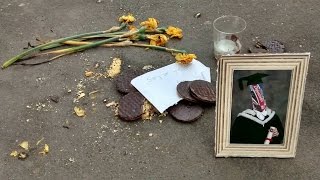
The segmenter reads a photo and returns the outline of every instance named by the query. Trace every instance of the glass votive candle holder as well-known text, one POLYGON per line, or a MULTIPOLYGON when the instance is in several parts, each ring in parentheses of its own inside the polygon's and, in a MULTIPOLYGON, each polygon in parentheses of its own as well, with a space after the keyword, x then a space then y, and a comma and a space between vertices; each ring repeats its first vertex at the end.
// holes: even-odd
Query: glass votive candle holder
POLYGON ((214 51, 215 57, 218 61, 222 55, 231 55, 235 54, 240 53, 241 48, 242 46, 240 41, 240 37, 241 33, 245 30, 246 26, 246 21, 240 17, 236 16, 222 16, 214 20, 213 24, 214 30, 213 34, 214 40, 214 51))

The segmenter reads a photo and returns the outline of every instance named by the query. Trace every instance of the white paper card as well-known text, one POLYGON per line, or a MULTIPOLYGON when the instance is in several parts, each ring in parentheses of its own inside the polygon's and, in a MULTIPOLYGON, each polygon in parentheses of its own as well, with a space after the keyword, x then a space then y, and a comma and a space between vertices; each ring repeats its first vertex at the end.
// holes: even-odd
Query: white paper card
POLYGON ((165 111, 169 107, 175 104, 181 100, 177 92, 176 88, 179 83, 183 81, 203 80, 211 82, 210 68, 205 66, 200 61, 194 60, 188 64, 174 63, 164 67, 160 68, 137 77, 130 82, 139 92, 143 94, 146 99, 161 113, 165 111))

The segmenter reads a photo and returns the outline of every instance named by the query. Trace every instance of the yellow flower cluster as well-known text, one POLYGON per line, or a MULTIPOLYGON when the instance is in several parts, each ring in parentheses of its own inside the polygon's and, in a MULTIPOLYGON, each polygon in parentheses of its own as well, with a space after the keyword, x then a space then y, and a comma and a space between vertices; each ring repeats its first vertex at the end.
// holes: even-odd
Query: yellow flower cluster
POLYGON ((176 27, 170 26, 166 29, 166 34, 167 34, 172 38, 177 37, 175 38, 180 38, 180 40, 183 36, 182 31, 182 29, 176 27))
POLYGON ((119 18, 119 21, 122 22, 131 23, 135 21, 136 20, 132 14, 128 14, 127 16, 124 15, 119 18))
POLYGON ((158 26, 158 21, 154 18, 148 18, 148 20, 140 23, 140 25, 145 27, 149 30, 155 30, 158 26))
POLYGON ((191 62, 192 62, 193 59, 197 58, 195 54, 187 54, 183 53, 180 53, 176 54, 175 58, 178 63, 187 64, 191 62))

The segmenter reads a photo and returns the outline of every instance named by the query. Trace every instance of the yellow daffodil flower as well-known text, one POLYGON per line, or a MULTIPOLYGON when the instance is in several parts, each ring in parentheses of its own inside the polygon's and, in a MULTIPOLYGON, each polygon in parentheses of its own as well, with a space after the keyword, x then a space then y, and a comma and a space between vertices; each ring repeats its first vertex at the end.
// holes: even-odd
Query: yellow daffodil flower
POLYGON ((158 21, 154 18, 148 18, 148 20, 140 23, 141 26, 145 26, 148 30, 153 30, 157 28, 158 26, 158 21))
POLYGON ((160 46, 164 46, 167 42, 168 41, 168 37, 166 35, 162 34, 157 34, 153 35, 148 35, 147 38, 150 39, 150 45, 160 46))
POLYGON ((166 34, 167 34, 172 38, 176 37, 181 39, 183 37, 182 30, 182 29, 176 27, 170 26, 166 29, 166 34))
POLYGON ((128 14, 127 16, 124 15, 119 18, 119 21, 122 22, 131 23, 135 21, 136 20, 132 14, 128 14))
POLYGON ((180 53, 176 54, 175 58, 177 62, 184 64, 186 64, 190 63, 193 59, 197 58, 195 54, 187 54, 183 53, 180 53))

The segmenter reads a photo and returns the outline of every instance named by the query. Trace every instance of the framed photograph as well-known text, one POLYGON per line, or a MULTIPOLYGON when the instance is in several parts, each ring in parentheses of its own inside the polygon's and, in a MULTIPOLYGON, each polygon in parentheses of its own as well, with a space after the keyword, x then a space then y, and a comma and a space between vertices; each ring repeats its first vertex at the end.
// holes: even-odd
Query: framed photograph
POLYGON ((217 99, 215 129, 215 149, 216 157, 264 157, 291 158, 295 156, 300 124, 300 120, 309 59, 311 53, 296 53, 292 54, 286 53, 284 54, 253 54, 243 55, 223 56, 218 62, 217 93, 217 99))

